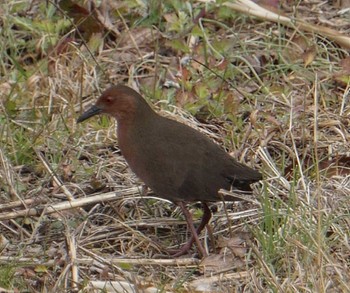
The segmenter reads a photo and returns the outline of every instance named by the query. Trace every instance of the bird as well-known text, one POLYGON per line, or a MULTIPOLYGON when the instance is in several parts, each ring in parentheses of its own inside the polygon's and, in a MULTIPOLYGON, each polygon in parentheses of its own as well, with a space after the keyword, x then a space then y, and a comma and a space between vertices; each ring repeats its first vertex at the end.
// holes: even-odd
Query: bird
POLYGON ((176 252, 172 256, 177 257, 188 253, 194 243, 197 247, 198 254, 204 257, 209 256, 200 241, 199 235, 209 222, 212 215, 208 203, 219 201, 236 201, 240 198, 219 195, 219 189, 234 190, 251 193, 251 184, 262 180, 262 174, 258 171, 247 166, 237 161, 218 145, 205 135, 193 128, 177 121, 162 116, 155 111, 137 91, 123 84, 118 84, 110 87, 104 91, 93 106, 86 111, 76 120, 78 124, 98 114, 106 114, 113 117, 117 120, 117 134, 118 144, 122 154, 132 171, 159 197, 169 200, 179 206, 185 217, 191 235, 186 243, 176 252), (203 214, 199 225, 196 230, 191 214, 186 205, 193 202, 201 202, 203 214))

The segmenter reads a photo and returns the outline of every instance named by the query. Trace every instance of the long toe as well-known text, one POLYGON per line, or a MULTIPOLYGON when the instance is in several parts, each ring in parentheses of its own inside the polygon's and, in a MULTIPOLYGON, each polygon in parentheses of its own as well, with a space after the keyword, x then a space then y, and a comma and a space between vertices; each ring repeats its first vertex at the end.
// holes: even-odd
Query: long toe
POLYGON ((183 245, 180 249, 167 249, 167 251, 171 256, 171 257, 175 258, 183 255, 188 254, 194 242, 194 239, 191 235, 191 237, 187 243, 183 245))

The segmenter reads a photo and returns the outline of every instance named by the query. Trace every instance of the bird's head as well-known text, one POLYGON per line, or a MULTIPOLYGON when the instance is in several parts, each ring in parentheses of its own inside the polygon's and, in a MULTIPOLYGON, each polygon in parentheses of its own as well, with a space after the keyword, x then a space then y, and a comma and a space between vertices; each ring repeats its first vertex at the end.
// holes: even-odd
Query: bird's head
POLYGON ((133 119, 136 115, 141 116, 139 115, 150 110, 153 112, 149 106, 143 98, 134 90, 126 86, 122 85, 117 85, 111 87, 104 91, 97 101, 95 105, 94 105, 80 116, 77 120, 78 123, 82 122, 98 114, 107 114, 114 117, 120 122, 124 120, 129 120, 133 119))

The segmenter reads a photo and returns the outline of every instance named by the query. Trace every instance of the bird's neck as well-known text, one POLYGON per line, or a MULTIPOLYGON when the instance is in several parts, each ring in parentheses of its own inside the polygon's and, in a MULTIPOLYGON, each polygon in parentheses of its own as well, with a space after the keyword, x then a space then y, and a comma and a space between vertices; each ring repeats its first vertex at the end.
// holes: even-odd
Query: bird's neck
POLYGON ((136 112, 131 116, 127 117, 127 119, 118 119, 117 124, 117 131, 118 141, 121 148, 123 148, 124 145, 128 147, 131 145, 134 140, 142 140, 142 137, 147 136, 157 124, 160 116, 150 108, 148 109, 151 111, 143 112, 145 111, 136 112))
POLYGON ((140 156, 143 156, 143 149, 147 140, 150 136, 157 124, 158 118, 159 116, 154 112, 153 112, 155 116, 147 116, 147 119, 141 119, 141 117, 137 117, 133 120, 124 120, 118 121, 117 128, 118 145, 122 153, 129 165, 134 171, 136 173, 138 173, 138 167, 137 162, 141 159, 140 156))

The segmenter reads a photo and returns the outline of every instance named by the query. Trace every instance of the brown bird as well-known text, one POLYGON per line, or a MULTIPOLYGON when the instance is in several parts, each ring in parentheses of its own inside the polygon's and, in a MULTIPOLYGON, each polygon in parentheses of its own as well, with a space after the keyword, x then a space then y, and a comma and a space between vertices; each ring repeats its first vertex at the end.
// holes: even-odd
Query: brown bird
POLYGON ((228 190, 232 187, 238 190, 251 191, 250 184, 262 180, 262 175, 257 171, 238 162, 207 137, 198 131, 188 126, 173 120, 158 115, 136 91, 124 85, 117 85, 109 88, 100 96, 95 105, 80 116, 77 121, 79 123, 95 115, 105 113, 117 119, 117 133, 120 150, 132 170, 157 196, 170 200, 179 206, 184 214, 186 221, 191 232, 191 236, 187 243, 173 256, 177 256, 187 253, 194 241, 202 257, 208 255, 200 242, 198 235, 211 219, 211 212, 206 203, 223 200, 235 201, 240 199, 231 197, 223 197, 217 193, 222 188, 228 190), (196 230, 191 216, 184 203, 201 201, 204 214, 196 230))

